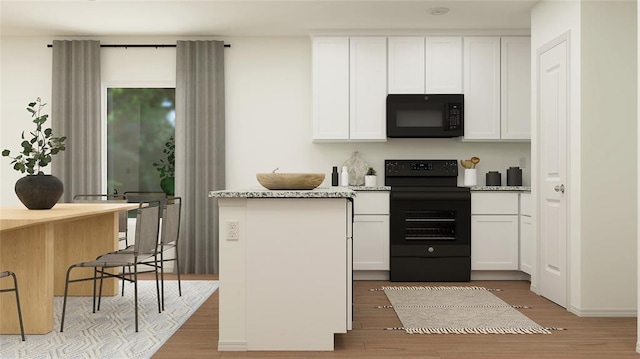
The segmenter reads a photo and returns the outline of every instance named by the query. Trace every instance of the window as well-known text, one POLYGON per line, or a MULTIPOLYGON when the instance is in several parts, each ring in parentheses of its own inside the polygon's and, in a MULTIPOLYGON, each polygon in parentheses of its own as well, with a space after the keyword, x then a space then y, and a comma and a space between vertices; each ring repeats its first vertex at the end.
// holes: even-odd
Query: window
POLYGON ((107 152, 106 156, 107 166, 107 193, 122 193, 128 191, 161 191, 160 182, 160 173, 152 164, 161 160, 167 161, 167 156, 163 152, 166 144, 175 133, 175 88, 106 88, 107 98, 107 152))

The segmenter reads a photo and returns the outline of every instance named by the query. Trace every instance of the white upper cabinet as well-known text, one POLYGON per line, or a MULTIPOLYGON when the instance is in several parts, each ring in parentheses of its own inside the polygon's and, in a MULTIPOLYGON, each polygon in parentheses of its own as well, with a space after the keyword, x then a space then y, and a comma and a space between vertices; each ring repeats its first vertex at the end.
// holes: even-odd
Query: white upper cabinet
POLYGON ((462 37, 389 37, 388 42, 388 72, 389 94, 457 94, 462 93, 462 37))
POLYGON ((349 136, 349 39, 345 37, 314 37, 312 41, 312 72, 313 94, 313 138, 319 140, 347 140, 349 136))
POLYGON ((425 64, 426 84, 426 94, 458 94, 462 93, 462 37, 426 37, 426 60, 425 64))
POLYGON ((531 42, 530 37, 503 37, 501 40, 501 61, 502 65, 501 80, 501 134, 502 139, 516 139, 531 140, 531 59, 530 55, 531 51, 531 42))
POLYGON ((313 131, 313 140, 322 141, 386 141, 387 52, 386 37, 313 37, 312 42, 313 131))
POLYGON ((381 140, 386 141, 386 106, 387 84, 387 37, 351 37, 350 42, 350 75, 349 79, 350 91, 350 139, 361 140, 381 140))
POLYGON ((464 37, 464 90, 465 100, 464 139, 497 140, 501 139, 500 94, 500 37, 464 37))
POLYGON ((425 94, 425 37, 388 37, 388 94, 425 94))
POLYGON ((464 37, 464 83, 465 105, 465 140, 531 140, 531 69, 530 56, 531 46, 530 37, 464 37))

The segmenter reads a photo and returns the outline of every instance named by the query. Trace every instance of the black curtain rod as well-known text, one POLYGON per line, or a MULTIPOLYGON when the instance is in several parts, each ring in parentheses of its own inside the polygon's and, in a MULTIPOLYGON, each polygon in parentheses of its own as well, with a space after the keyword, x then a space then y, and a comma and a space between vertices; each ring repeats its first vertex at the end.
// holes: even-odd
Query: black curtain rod
MULTIPOLYGON (((115 48, 127 48, 131 47, 132 48, 174 48, 177 46, 174 44, 127 44, 129 45, 123 44, 101 44, 100 47, 115 48)), ((232 46, 229 44, 224 44, 225 49, 226 48, 230 48, 232 46)), ((50 48, 52 47, 52 44, 48 44, 47 47, 50 48)))

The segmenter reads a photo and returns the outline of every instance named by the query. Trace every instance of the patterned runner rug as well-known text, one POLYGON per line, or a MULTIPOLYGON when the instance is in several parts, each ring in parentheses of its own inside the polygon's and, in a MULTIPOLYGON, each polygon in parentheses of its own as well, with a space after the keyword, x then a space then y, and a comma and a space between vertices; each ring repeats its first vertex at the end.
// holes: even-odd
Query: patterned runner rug
POLYGON ((390 307, 394 309, 403 326, 402 328, 386 328, 390 330, 401 329, 410 334, 551 334, 551 330, 561 328, 546 328, 539 325, 499 298, 492 294, 490 290, 484 287, 462 286, 415 286, 411 287, 386 287, 382 288, 391 303, 390 307))
POLYGON ((218 281, 198 281, 182 280, 182 297, 178 296, 177 281, 165 281, 165 311, 158 313, 157 307, 155 281, 146 280, 138 282, 139 300, 139 332, 135 333, 134 314, 133 285, 129 283, 125 286, 125 296, 103 297, 100 312, 92 313, 92 297, 68 297, 64 333, 59 332, 63 297, 54 297, 54 330, 46 335, 26 335, 26 341, 22 342, 19 335, 0 335, 0 358, 107 358, 111 359, 128 358, 150 358, 173 334, 218 288, 218 281))

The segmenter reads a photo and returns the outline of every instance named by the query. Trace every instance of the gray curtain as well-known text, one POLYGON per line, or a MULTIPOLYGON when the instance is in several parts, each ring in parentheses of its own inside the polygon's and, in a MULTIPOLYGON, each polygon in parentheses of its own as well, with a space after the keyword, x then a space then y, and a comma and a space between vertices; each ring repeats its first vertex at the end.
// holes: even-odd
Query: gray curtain
POLYGON ((175 194, 183 198, 182 217, 179 246, 181 273, 212 274, 218 273, 218 209, 216 200, 207 197, 209 190, 225 189, 225 117, 224 94, 224 45, 222 41, 177 41, 176 120, 175 139, 176 151, 175 194))
POLYGON ((52 162, 52 174, 60 178, 64 185, 64 192, 61 202, 71 202, 73 195, 81 193, 99 193, 101 189, 101 145, 102 141, 101 126, 101 89, 100 66, 100 41, 58 41, 53 43, 53 68, 51 114, 52 128, 56 136, 67 136, 65 151, 59 153, 52 162))

